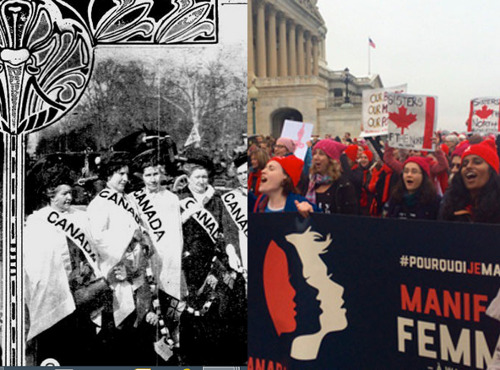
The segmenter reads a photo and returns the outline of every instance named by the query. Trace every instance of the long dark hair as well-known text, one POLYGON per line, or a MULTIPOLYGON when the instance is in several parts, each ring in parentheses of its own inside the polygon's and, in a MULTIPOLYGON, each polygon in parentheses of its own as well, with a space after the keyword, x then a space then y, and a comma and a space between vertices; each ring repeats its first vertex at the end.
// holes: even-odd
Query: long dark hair
POLYGON ((450 186, 444 198, 444 202, 440 211, 440 219, 447 220, 454 220, 454 212, 464 209, 468 205, 472 206, 473 221, 487 223, 500 223, 500 178, 490 165, 489 170, 490 177, 488 181, 479 191, 475 202, 473 204, 471 194, 465 186, 461 174, 462 166, 459 171, 453 178, 450 186))
MULTIPOLYGON (((420 186, 417 190, 419 202, 423 204, 431 204, 436 201, 437 192, 435 187, 432 181, 429 177, 426 172, 421 169, 423 178, 420 186)), ((403 180, 403 173, 401 173, 395 186, 391 194, 391 197, 395 203, 400 203, 403 201, 403 197, 407 190, 403 180)))

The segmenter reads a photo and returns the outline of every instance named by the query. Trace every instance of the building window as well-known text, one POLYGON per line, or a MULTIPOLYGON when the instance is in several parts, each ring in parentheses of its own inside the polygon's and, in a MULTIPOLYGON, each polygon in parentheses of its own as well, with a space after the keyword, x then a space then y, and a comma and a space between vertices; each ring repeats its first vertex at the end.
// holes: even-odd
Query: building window
POLYGON ((334 95, 334 97, 342 97, 344 92, 344 90, 340 88, 335 88, 333 89, 334 95))

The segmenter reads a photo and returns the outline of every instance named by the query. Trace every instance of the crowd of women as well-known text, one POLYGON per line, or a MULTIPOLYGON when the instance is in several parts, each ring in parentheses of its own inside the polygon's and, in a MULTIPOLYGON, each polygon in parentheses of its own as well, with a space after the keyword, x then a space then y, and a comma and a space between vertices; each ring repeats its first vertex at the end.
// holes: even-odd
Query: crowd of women
POLYGON ((246 210, 247 191, 246 187, 247 155, 235 156, 233 173, 239 185, 234 189, 216 190, 210 183, 213 166, 208 156, 194 150, 183 166, 184 176, 176 179, 168 189, 161 183, 166 174, 154 153, 139 163, 132 163, 126 152, 111 152, 102 157, 99 172, 101 187, 89 205, 72 206, 72 187, 75 182, 70 170, 64 163, 53 163, 39 170, 36 177, 46 199, 39 209, 28 216, 24 233, 25 296, 28 315, 28 364, 33 365, 47 364, 74 365, 174 365, 241 364, 246 362, 246 275, 247 267, 246 244, 247 231, 246 210), (130 180, 135 177, 142 179, 141 186, 130 189, 130 180))
POLYGON ((404 150, 389 147, 378 138, 352 140, 347 133, 343 140, 328 138, 318 140, 316 136, 309 145, 304 161, 295 156, 296 142, 284 136, 275 141, 269 138, 256 137, 249 147, 250 168, 248 181, 249 197, 249 209, 254 212, 274 212, 297 211, 305 217, 312 212, 334 213, 378 217, 493 223, 500 223, 500 197, 499 156, 496 135, 470 135, 451 133, 447 135, 436 134, 434 140, 435 151, 404 150))

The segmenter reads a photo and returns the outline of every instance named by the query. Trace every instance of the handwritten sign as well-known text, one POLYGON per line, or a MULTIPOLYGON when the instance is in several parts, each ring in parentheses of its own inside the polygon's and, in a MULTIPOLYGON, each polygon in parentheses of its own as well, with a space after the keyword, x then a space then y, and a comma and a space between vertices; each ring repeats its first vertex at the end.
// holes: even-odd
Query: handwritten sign
POLYGON ((405 93, 407 90, 407 85, 405 84, 399 86, 387 88, 363 90, 362 95, 362 112, 361 137, 367 137, 383 135, 387 135, 388 120, 387 101, 387 93, 405 93))
POLYGON ((434 146, 432 139, 436 124, 437 110, 437 97, 430 96, 389 93, 387 101, 388 105, 388 116, 389 120, 388 129, 388 142, 390 147, 419 150, 434 150, 434 146))
POLYGON ((471 99, 470 108, 470 112, 468 122, 468 132, 491 133, 496 133, 500 131, 499 127, 500 125, 500 115, 499 111, 500 99, 492 97, 484 97, 480 98, 471 99))
POLYGON ((281 137, 289 138, 296 141, 296 149, 294 155, 303 160, 304 160, 306 154, 307 148, 306 142, 310 140, 313 129, 313 124, 309 123, 302 122, 289 120, 285 120, 281 135, 281 137))

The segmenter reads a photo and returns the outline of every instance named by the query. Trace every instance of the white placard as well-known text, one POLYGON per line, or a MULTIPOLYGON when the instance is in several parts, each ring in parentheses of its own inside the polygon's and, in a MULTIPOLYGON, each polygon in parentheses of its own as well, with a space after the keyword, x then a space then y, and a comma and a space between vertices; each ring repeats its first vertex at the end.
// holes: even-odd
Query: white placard
POLYGON ((383 135, 387 135, 388 120, 387 101, 387 93, 406 93, 407 89, 407 84, 387 88, 364 90, 362 92, 362 112, 361 137, 369 137, 383 135))
POLYGON ((313 123, 298 122, 300 121, 285 120, 281 135, 281 137, 288 138, 296 141, 296 149, 294 153, 300 159, 304 160, 306 154, 307 148, 307 143, 311 138, 313 127, 313 123))

